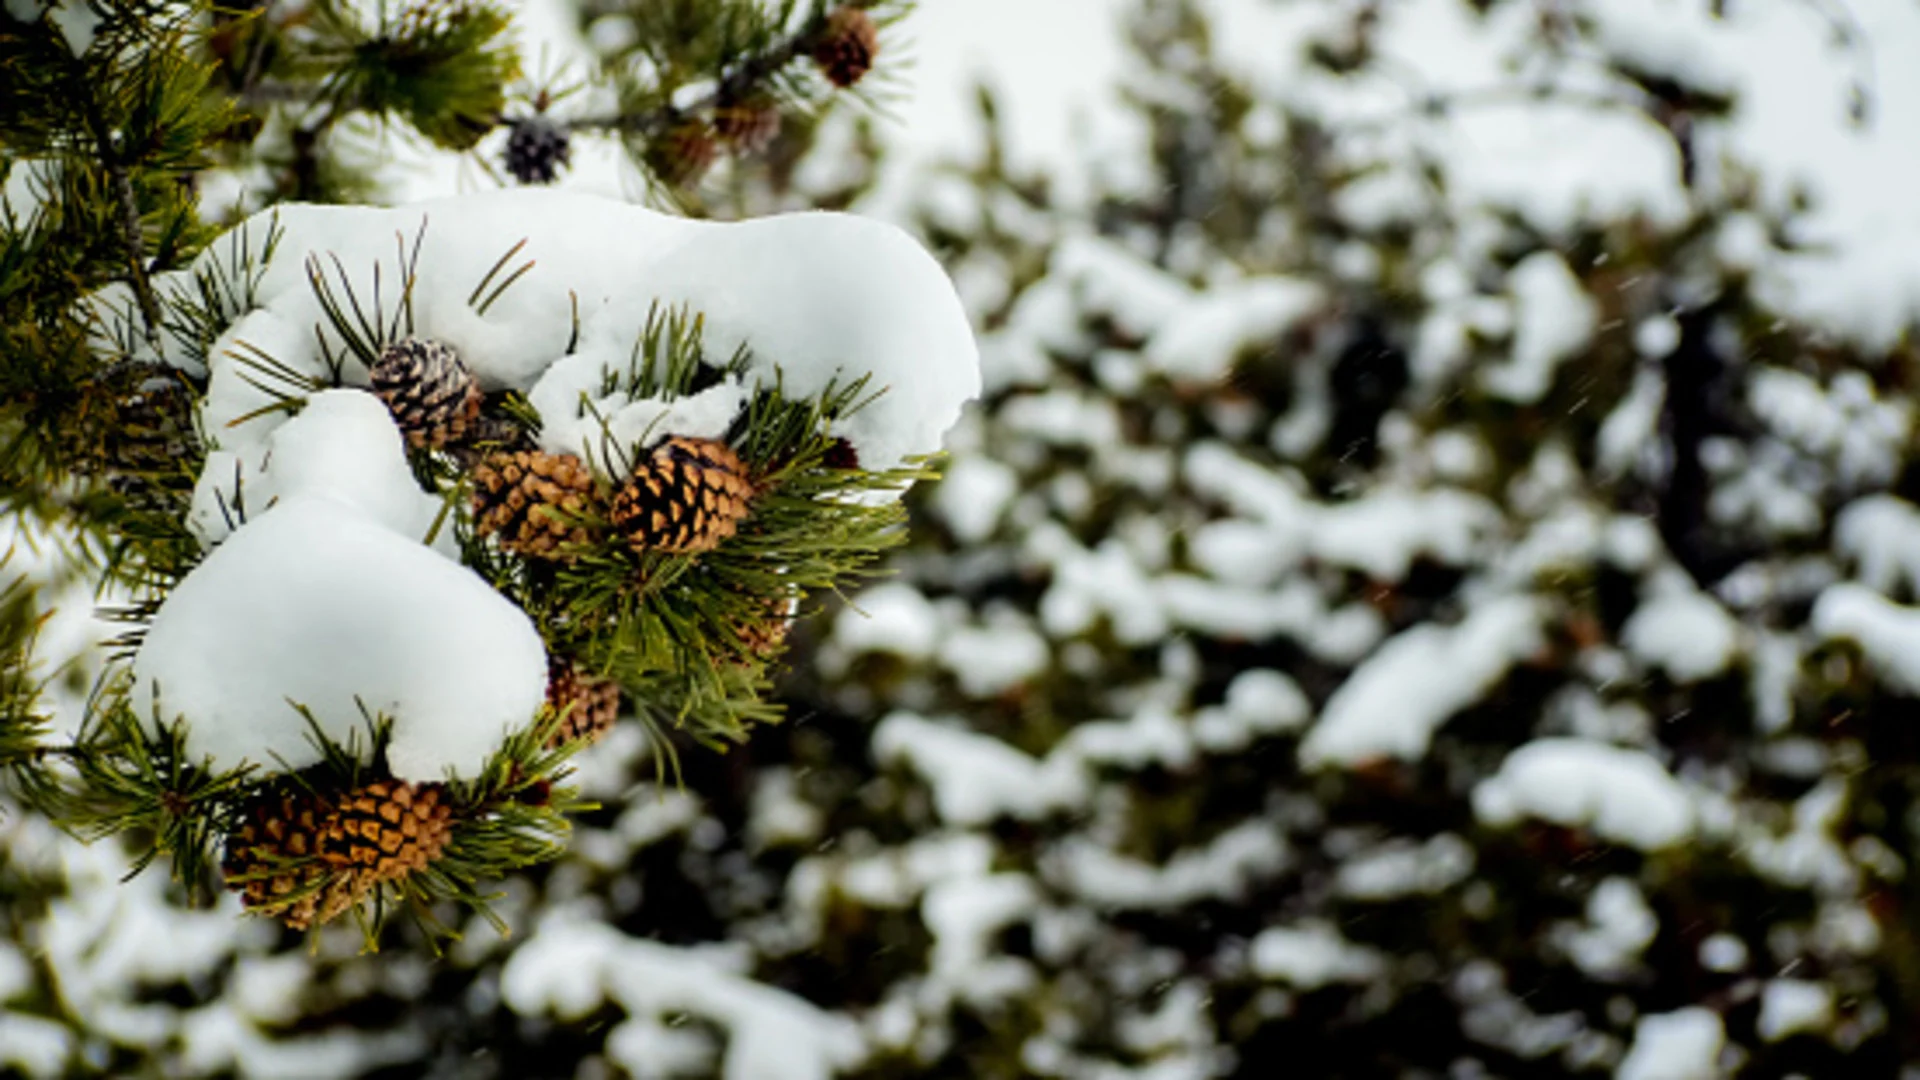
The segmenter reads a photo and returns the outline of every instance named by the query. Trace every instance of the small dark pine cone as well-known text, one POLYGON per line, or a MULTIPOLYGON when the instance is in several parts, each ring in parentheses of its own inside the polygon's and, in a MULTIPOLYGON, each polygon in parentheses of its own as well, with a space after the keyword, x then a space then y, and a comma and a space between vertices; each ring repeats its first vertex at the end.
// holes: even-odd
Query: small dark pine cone
POLYGON ((125 362, 109 368, 82 384, 73 430, 77 435, 75 468, 83 473, 116 479, 139 478, 145 479, 178 478, 190 481, 189 465, 200 442, 193 426, 194 393, 179 371, 169 366, 150 362, 125 362))
POLYGON ((444 795, 444 785, 433 783, 420 784, 381 779, 342 795, 320 835, 320 851, 330 865, 353 872, 356 898, 371 891, 380 883, 398 880, 423 869, 440 856, 452 835, 452 813, 444 795))
POLYGON ((481 537, 494 537, 503 549, 533 558, 555 558, 562 545, 584 543, 591 538, 582 519, 593 493, 593 479, 587 467, 578 457, 525 450, 493 453, 472 469, 474 528, 481 537))
POLYGON ((718 151, 713 129, 699 120, 686 119, 667 129, 649 143, 644 154, 645 161, 662 183, 674 188, 687 188, 697 183, 715 163, 718 151))
POLYGON ((544 115, 536 115, 511 122, 505 154, 505 168, 521 184, 547 184, 556 181, 560 169, 570 164, 570 139, 567 130, 544 115))
POLYGON ((620 687, 614 680, 594 678, 572 661, 559 658, 550 658, 547 703, 563 717, 548 743, 551 748, 582 739, 591 745, 612 729, 618 717, 620 705, 620 687))
POLYGON ((828 448, 822 458, 822 464, 829 468, 845 470, 859 469, 859 458, 857 452, 851 443, 844 438, 837 438, 828 448))
POLYGON ((387 345, 369 374, 373 391, 386 405, 412 448, 440 448, 463 438, 479 419, 483 396, 477 380, 451 347, 421 338, 406 338, 387 345))
POLYGON ((635 550, 654 550, 674 554, 692 554, 710 551, 736 533, 740 521, 748 515, 754 491, 745 463, 725 444, 716 440, 670 437, 653 450, 636 468, 632 477, 615 496, 608 518, 635 550))
POLYGON ((825 77, 836 86, 844 89, 855 84, 871 70, 879 48, 878 30, 871 17, 862 9, 849 5, 840 7, 831 13, 809 49, 810 55, 825 77))
POLYGON ((357 899, 351 875, 336 875, 321 852, 322 836, 334 811, 329 801, 308 790, 279 790, 255 799, 243 811, 241 824, 227 837, 222 867, 228 889, 241 893, 246 908, 278 919, 291 928, 303 930, 339 915, 357 899))
POLYGON ((776 139, 782 127, 782 116, 778 104, 772 100, 761 98, 739 103, 718 106, 715 111, 714 132, 739 155, 752 155, 760 153, 776 139))
POLYGON ((193 425, 193 393, 175 369, 159 364, 135 363, 109 383, 115 390, 103 451, 106 467, 110 472, 133 473, 177 472, 198 441, 193 425))

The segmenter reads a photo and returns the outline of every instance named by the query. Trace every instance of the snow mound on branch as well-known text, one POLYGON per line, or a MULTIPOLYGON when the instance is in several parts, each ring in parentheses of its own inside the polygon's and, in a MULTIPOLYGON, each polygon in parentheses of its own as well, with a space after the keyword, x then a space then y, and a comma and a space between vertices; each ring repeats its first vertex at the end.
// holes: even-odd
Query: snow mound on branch
MULTIPOLYGON (((263 352, 294 373, 328 379, 321 340, 338 356, 346 354, 308 280, 310 258, 345 305, 344 278, 367 321, 451 345, 488 390, 524 390, 543 415, 542 445, 552 452, 588 453, 606 470, 601 420, 621 436, 716 435, 738 416, 752 388, 779 385, 789 397, 805 398, 864 377, 877 400, 834 423, 868 469, 892 468, 907 457, 935 452, 980 383, 978 355, 964 309, 943 269, 917 242, 895 226, 846 214, 809 212, 727 223, 685 220, 629 204, 568 192, 519 190, 460 196, 396 209, 293 205, 255 216, 181 272, 159 276, 155 287, 170 295, 188 294, 194 273, 231 268, 239 251, 250 252, 260 271, 252 309, 239 315, 213 344, 203 419, 222 449, 242 454, 262 447, 283 414, 256 412, 275 401, 258 367, 242 359, 263 352), (669 403, 607 390, 603 378, 627 375, 649 313, 657 308, 703 315, 703 340, 710 363, 725 364, 743 346, 753 351, 743 387, 724 383, 706 401, 669 403), (417 272, 409 291, 399 261, 403 249, 417 272), (280 233, 270 259, 261 258, 276 224, 280 233), (409 298, 412 327, 395 318, 409 298)), ((342 376, 352 385, 367 384, 365 365, 348 356, 342 376)), ((125 306, 125 289, 109 289, 95 303, 110 312, 125 306)))
POLYGON ((1381 755, 1414 761, 1425 754, 1436 731, 1453 715, 1480 700, 1518 662, 1544 646, 1542 605, 1531 598, 1511 596, 1487 601, 1456 626, 1419 626, 1395 636, 1363 663, 1329 699, 1318 723, 1299 747, 1304 766, 1355 765, 1381 755))
POLYGON ((654 1040, 635 1037, 653 1021, 689 1013, 724 1026, 729 1036, 720 1075, 725 1080, 828 1080, 862 1060, 867 1050, 859 1028, 845 1016, 821 1010, 801 998, 756 982, 727 963, 725 951, 672 947, 627 936, 605 925, 560 910, 544 918, 535 934, 511 956, 499 980, 503 999, 519 1014, 551 1011, 567 1021, 584 1017, 608 1000, 620 1004, 630 1015, 608 1038, 609 1053, 621 1066, 645 1076, 656 1061, 654 1040))
POLYGON ((1725 1045, 1725 1026, 1717 1013, 1702 1007, 1687 1007, 1669 1013, 1643 1015, 1636 1024, 1633 1045, 1615 1074, 1616 1080, 1708 1080, 1725 1074, 1718 1068, 1718 1058, 1725 1045))
POLYGON ((545 697, 546 659, 540 636, 524 614, 472 572, 391 530, 347 504, 303 493, 283 500, 239 529, 176 587, 159 610, 134 660, 134 707, 143 720, 185 718, 188 757, 226 768, 245 762, 297 771, 323 760, 307 721, 293 705, 305 706, 321 734, 342 746, 355 737, 366 746, 365 716, 378 713, 395 718, 386 761, 396 777, 417 782, 476 775, 510 730, 527 725, 545 697))
MULTIPOLYGON (((421 490, 407 462, 402 436, 385 405, 369 393, 343 389, 315 394, 300 414, 275 429, 257 455, 214 450, 194 495, 189 521, 198 533, 212 542, 226 538, 243 515, 235 508, 256 513, 290 497, 310 495, 332 499, 415 541, 425 538, 439 514, 442 501, 421 490)), ((452 529, 441 530, 451 554, 452 529)))
POLYGON ((1280 981, 1302 990, 1311 990, 1339 982, 1363 983, 1378 977, 1386 968, 1385 959, 1376 951, 1350 942, 1332 927, 1317 922, 1296 927, 1269 927, 1251 941, 1249 959, 1253 971, 1263 978, 1280 981))
POLYGON ((1488 825, 1505 826, 1529 816, 1569 827, 1587 828, 1603 840, 1652 851, 1682 842, 1694 833, 1696 814, 1687 790, 1651 756, 1640 751, 1574 738, 1540 738, 1516 750, 1503 761, 1496 775, 1476 786, 1472 799, 1477 818, 1488 825))
POLYGON ((1920 696, 1920 609, 1893 603, 1863 585, 1846 582, 1827 588, 1815 603, 1810 622, 1816 635, 1825 640, 1846 639, 1854 641, 1885 685, 1900 693, 1920 696))
POLYGON ((1685 584, 1671 587, 1642 603, 1623 627, 1623 641, 1629 653, 1644 666, 1664 670, 1670 677, 1683 682, 1701 681, 1726 671, 1740 650, 1741 627, 1716 599, 1685 584))

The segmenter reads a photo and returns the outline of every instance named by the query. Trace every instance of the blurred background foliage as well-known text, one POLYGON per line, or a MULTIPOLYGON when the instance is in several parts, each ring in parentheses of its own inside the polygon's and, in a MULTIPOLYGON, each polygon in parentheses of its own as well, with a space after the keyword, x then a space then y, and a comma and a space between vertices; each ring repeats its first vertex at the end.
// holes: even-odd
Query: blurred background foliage
MULTIPOLYGON (((501 883, 510 938, 477 923, 443 961, 402 939, 369 956, 351 931, 306 942, 222 909, 191 911, 153 874, 118 884, 126 863, 110 846, 81 847, 18 809, 0 816, 0 1066, 32 1075, 1260 1078, 1316 1061, 1317 1075, 1367 1077, 1920 1076, 1920 611, 1920 494, 1910 462, 1914 357, 1904 325, 1849 333, 1805 314, 1769 276, 1806 210, 1722 133, 1741 113, 1738 81, 1633 37, 1618 10, 1515 0, 1275 5, 1300 16, 1274 48, 1279 80, 1248 80, 1222 61, 1210 10, 1184 0, 1136 0, 1124 9, 1129 56, 1117 95, 1146 135, 1140 157, 1103 163, 1074 198, 1009 162, 994 95, 981 93, 982 152, 927 174, 909 205, 914 228, 948 265, 980 333, 990 389, 952 439, 947 480, 915 491, 915 534, 891 581, 805 622, 784 697, 792 721, 725 755, 685 747, 680 785, 659 785, 637 724, 585 755, 582 780, 606 808, 582 820, 569 860, 501 883), (1419 17, 1446 24, 1494 90, 1378 94, 1419 17), (1510 163, 1499 154, 1564 141, 1592 153, 1510 163)), ((339 30, 326 6, 276 5, 200 34, 244 134, 199 189, 249 176, 237 200, 364 197, 351 114, 397 115, 443 147, 473 145, 466 114, 618 141, 655 197, 715 217, 862 205, 885 148, 875 108, 779 83, 780 123, 731 156, 715 144, 729 88, 697 85, 641 43, 674 39, 763 52, 780 44, 694 4, 593 2, 578 9, 619 113, 595 114, 563 79, 446 112, 383 85, 400 33, 339 30), (318 105, 250 111, 283 76, 275 58, 303 35, 356 60, 302 76, 318 105)), ((502 86, 502 55, 449 44, 445 101, 502 86)), ((27 578, 67 611, 88 601, 42 557, 27 578)), ((406 25, 442 44, 495 16, 464 12, 406 25)), ((1831 103, 1836 129, 1872 120, 1866 91, 1831 103)), ((1704 0, 1671 25, 1710 41, 1717 22, 1704 0)))

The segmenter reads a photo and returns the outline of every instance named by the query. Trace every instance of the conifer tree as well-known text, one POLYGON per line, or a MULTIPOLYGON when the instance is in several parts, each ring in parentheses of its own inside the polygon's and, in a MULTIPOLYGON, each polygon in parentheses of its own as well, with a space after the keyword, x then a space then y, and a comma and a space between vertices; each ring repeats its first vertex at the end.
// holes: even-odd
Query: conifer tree
MULTIPOLYGON (((63 535, 125 627, 70 731, 53 731, 36 680, 34 596, 22 577, 6 594, 7 693, 0 762, 23 804, 85 837, 128 841, 196 895, 218 883, 297 931, 354 914, 372 943, 395 909, 433 926, 442 900, 485 909, 483 882, 560 854, 576 797, 567 760, 626 714, 651 729, 665 770, 675 729, 718 747, 779 716, 764 696, 788 626, 820 592, 849 584, 900 538, 898 494, 916 480, 973 378, 970 343, 935 360, 950 372, 896 388, 884 330, 854 348, 829 336, 857 320, 817 307, 821 327, 744 310, 707 318, 706 300, 786 300, 724 275, 723 259, 764 267, 809 258, 822 288, 919 257, 919 305, 954 343, 967 335, 930 260, 852 220, 794 219, 686 236, 679 263, 617 261, 626 279, 566 251, 596 208, 535 194, 396 212, 351 209, 376 183, 355 142, 477 154, 495 132, 509 185, 549 182, 566 166, 572 133, 611 132, 669 202, 689 211, 721 137, 741 160, 765 150, 784 114, 815 112, 867 79, 901 3, 635 4, 628 47, 578 86, 529 86, 502 8, 460 0, 372 8, 321 0, 236 11, 203 5, 13 4, 0 25, 0 154, 9 184, 0 283, 6 327, 0 370, 0 490, 24 537, 63 535), (210 178, 237 188, 224 232, 196 190, 210 178), (613 104, 612 113, 557 118, 556 103, 574 92, 613 104), (391 256, 366 259, 366 238, 392 226, 391 256), (511 239, 524 205, 549 232, 511 239), (478 280, 463 304, 452 301, 451 278, 478 280), (477 252, 470 242, 497 230, 499 251, 477 252)), ((672 219, 643 213, 617 218, 659 245, 672 219)))
MULTIPOLYGON (((984 98, 985 154, 925 180, 919 232, 947 263, 984 343, 986 400, 956 431, 944 479, 908 497, 916 522, 888 580, 791 632, 803 662, 780 696, 799 723, 765 729, 728 754, 687 753, 658 781, 642 726, 620 722, 583 754, 571 857, 508 875, 497 908, 513 938, 451 904, 434 909, 463 935, 431 962, 414 927, 373 955, 351 934, 235 938, 228 914, 164 906, 156 873, 108 888, 125 864, 74 855, 31 813, 0 821, 0 971, 0 1052, 25 1071, 332 1074, 959 1077, 1268 1076, 1295 1067, 1356 1076, 1907 1076, 1915 1067, 1913 629, 1912 359, 1886 282, 1846 279, 1873 303, 1821 307, 1798 239, 1822 208, 1782 187, 1730 132, 1744 113, 1741 41, 1758 17, 1843 43, 1809 70, 1854 72, 1844 20, 1725 6, 1639 7, 1433 0, 1292 9, 1254 51, 1186 0, 1142 0, 1131 7, 1125 100, 1143 135, 1140 160, 1107 163, 1084 204, 1010 165, 984 98), (153 955, 126 945, 155 910, 199 948, 153 955)), ((847 202, 804 167, 813 116, 782 114, 778 133, 722 94, 642 81, 622 110, 714 109, 648 122, 673 137, 637 160, 695 214, 847 202), (765 136, 759 172, 727 157, 765 136)), ((555 85, 509 107, 498 150, 537 180, 593 130, 637 138, 555 85)), ((639 29, 697 6, 583 7, 615 71, 659 73, 639 29)), ((531 526, 517 510, 493 519, 531 550, 564 550, 573 522, 531 526)), ((519 458, 483 473, 488 491, 573 482, 519 458)), ((1871 81, 1826 103, 1837 128, 1873 117, 1871 81)), ((59 635, 16 606, 8 642, 59 635)), ((32 579, 51 598, 74 585, 49 570, 32 579)))

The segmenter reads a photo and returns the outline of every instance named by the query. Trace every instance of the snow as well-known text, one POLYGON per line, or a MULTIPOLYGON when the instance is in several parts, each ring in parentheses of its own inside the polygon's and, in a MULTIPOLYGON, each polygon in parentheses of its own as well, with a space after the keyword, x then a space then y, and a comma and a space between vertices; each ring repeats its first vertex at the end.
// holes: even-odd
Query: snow
POLYGON ((1841 482, 1848 486, 1890 482, 1899 467, 1912 426, 1912 407, 1897 397, 1882 403, 1862 371, 1842 372, 1827 387, 1798 372, 1763 366, 1751 373, 1747 396, 1749 405, 1770 430, 1804 452, 1831 460, 1841 482))
POLYGON ((963 456, 955 459, 946 470, 933 496, 934 508, 960 543, 967 546, 977 545, 992 534, 1018 490, 1018 477, 1008 465, 983 456, 963 456))
POLYGON ((1081 836, 1069 837, 1053 849, 1043 865, 1048 881, 1095 907, 1119 909, 1175 909, 1208 899, 1241 900, 1255 883, 1281 872, 1291 861, 1291 852, 1279 830, 1269 823, 1252 819, 1218 835, 1204 845, 1176 853, 1163 865, 1155 865, 1113 852, 1081 836))
POLYGON ((1008 608, 996 608, 988 611, 979 625, 957 626, 946 636, 940 647, 940 659, 943 666, 953 674, 963 692, 973 698, 989 697, 1013 688, 1045 672, 1051 654, 1047 640, 1031 627, 1024 616, 1008 608))
POLYGON ((1269 276, 1210 288, 1170 316, 1146 344, 1141 356, 1150 369, 1175 378, 1205 383, 1225 377, 1243 352, 1276 347, 1284 334, 1326 302, 1324 291, 1313 283, 1269 276))
POLYGON ((1836 835, 1848 804, 1848 785, 1840 778, 1827 776, 1793 802, 1790 827, 1783 836, 1759 822, 1747 822, 1739 852, 1757 872, 1774 881, 1800 888, 1817 888, 1833 894, 1848 893, 1858 886, 1860 871, 1836 835))
POLYGON ((55 1020, 28 1014, 0 1011, 0 1064, 19 1068, 26 1076, 51 1078, 67 1075, 66 1066, 73 1051, 74 1038, 71 1032, 55 1020))
POLYGON ((1524 817, 1537 817, 1563 826, 1589 829, 1601 840, 1653 851, 1683 842, 1692 835, 1696 816, 1686 788, 1646 752, 1577 739, 1552 737, 1535 739, 1510 753, 1493 776, 1479 783, 1471 797, 1477 819, 1495 827, 1510 826, 1524 817))
POLYGON ((1627 475, 1650 455, 1658 452, 1659 423, 1665 400, 1665 381, 1655 368, 1644 367, 1636 371, 1631 387, 1603 422, 1596 438, 1596 460, 1601 476, 1615 478, 1627 475))
POLYGON ((1291 677, 1272 669, 1251 668, 1236 674, 1227 688, 1224 701, 1220 706, 1198 710, 1193 717, 1193 741, 1212 753, 1231 753, 1244 749, 1258 738, 1295 731, 1305 726, 1312 714, 1312 705, 1291 677))
POLYGON ((1703 940, 1698 948, 1698 959, 1702 967, 1709 971, 1724 973, 1737 972, 1745 967, 1749 959, 1749 949, 1737 936, 1726 933, 1717 933, 1703 940))
POLYGON ((1485 601, 1454 626, 1421 625, 1396 635, 1359 666, 1334 693, 1299 748, 1304 766, 1353 765, 1382 756, 1412 760, 1424 755, 1435 733, 1451 716, 1477 701, 1518 662, 1544 646, 1542 627, 1543 612, 1537 600, 1510 595, 1485 601))
MULTIPOLYGON (((283 235, 260 280, 256 308, 241 315, 215 343, 204 421, 225 450, 239 451, 264 445, 278 414, 234 423, 272 400, 243 379, 249 346, 304 374, 324 377, 314 327, 339 347, 306 277, 306 260, 316 256, 330 273, 344 272, 364 307, 397 312, 400 286, 396 238, 421 237, 411 309, 415 334, 452 346, 488 389, 524 389, 543 414, 542 444, 552 451, 576 452, 599 443, 599 427, 580 401, 597 397, 599 375, 626 372, 649 310, 684 308, 704 316, 703 339, 711 362, 724 363, 743 345, 754 350, 747 383, 805 397, 865 375, 882 397, 836 425, 869 469, 886 469, 913 455, 932 453, 980 386, 977 354, 964 311, 945 273, 917 242, 892 225, 847 214, 810 211, 722 224, 670 216, 621 202, 559 191, 523 189, 451 197, 396 209, 292 205, 249 219, 231 242, 216 242, 188 270, 159 276, 154 287, 168 293, 187 289, 191 270, 209 270, 241 238, 258 255, 273 223, 283 235), (487 270, 524 239, 511 264, 532 266, 483 316, 468 300, 487 270), (569 340, 578 302, 579 346, 569 362, 560 363, 569 340), (374 266, 385 270, 376 296, 374 266)), ((738 387, 672 408, 615 395, 604 414, 620 433, 707 434, 741 405, 738 387)), ((97 301, 104 307, 124 303, 123 290, 108 290, 97 301)), ((349 360, 345 376, 362 384, 366 373, 349 360)))
POLYGON ((1660 926, 1639 888, 1631 879, 1611 877, 1600 882, 1588 898, 1585 924, 1558 925, 1555 935, 1561 947, 1580 969, 1596 979, 1608 980, 1621 978, 1631 972, 1643 952, 1654 940, 1660 926))
POLYGON ((1300 990, 1312 990, 1338 983, 1364 983, 1380 976, 1386 968, 1385 959, 1377 951, 1349 942, 1330 926, 1319 923, 1308 923, 1293 927, 1271 927, 1260 932, 1249 945, 1249 958, 1252 971, 1262 978, 1280 981, 1300 990))
POLYGON ((1893 495, 1877 494, 1852 501, 1835 516, 1833 539, 1835 551, 1853 563, 1860 581, 1873 590, 1890 595, 1901 589, 1910 594, 1920 593, 1920 508, 1893 495))
MULTIPOLYGON (((195 491, 189 521, 206 542, 224 541, 249 515, 256 515, 281 500, 304 495, 333 500, 414 541, 425 540, 444 506, 441 499, 422 490, 408 465, 402 436, 384 404, 367 392, 338 388, 313 395, 300 414, 272 431, 257 455, 244 456, 230 451, 213 451, 195 491)), ((452 555, 453 530, 442 529, 443 551, 452 555)))
POLYGON ((477 774, 508 733, 530 722, 545 695, 545 647, 528 617, 475 574, 340 503, 318 495, 296 495, 251 519, 173 589, 157 613, 133 663, 134 707, 142 719, 186 719, 188 755, 227 768, 245 762, 297 771, 323 759, 296 704, 307 707, 321 733, 341 746, 356 738, 365 751, 368 713, 395 719, 386 761, 395 776, 417 782, 477 774))
POLYGON ((1832 1022, 1835 1003, 1835 990, 1826 984, 1789 978, 1775 978, 1767 981, 1761 995, 1761 1006, 1755 1029, 1763 1041, 1773 1042, 1801 1032, 1819 1033, 1832 1022))
POLYGON ((1911 696, 1920 696, 1920 609, 1895 604, 1862 585, 1842 582, 1823 590, 1814 606, 1809 623, 1814 633, 1824 640, 1847 639, 1857 644, 1876 673, 1888 687, 1911 696))
POLYGON ((1032 879, 1020 873, 998 873, 975 877, 954 877, 930 884, 922 900, 922 917, 934 943, 927 969, 930 982, 979 1004, 983 999, 1027 989, 1033 981, 1032 971, 1019 959, 996 955, 993 938, 1005 925, 1022 921, 1039 903, 1039 893, 1032 879))
POLYGON ((1402 491, 1384 487, 1354 501, 1318 508, 1317 520, 1310 519, 1308 542, 1315 556, 1329 564, 1356 568, 1379 582, 1396 582, 1405 578, 1415 558, 1424 555, 1447 564, 1461 564, 1470 561, 1501 521, 1498 509, 1484 498, 1459 490, 1402 491))
POLYGON ((1366 849, 1340 863, 1334 882, 1340 895, 1359 900, 1378 902, 1416 895, 1440 893, 1466 880, 1472 873, 1476 859, 1472 847, 1456 834, 1444 833, 1418 843, 1400 837, 1366 849))
POLYGON ((1544 251, 1527 256, 1510 271, 1509 282, 1517 310, 1509 357, 1503 364, 1482 369, 1482 382, 1497 396, 1522 404, 1537 404, 1551 387, 1558 365, 1584 351, 1598 323, 1598 305, 1588 296, 1563 259, 1556 252, 1544 251))
POLYGON ((1055 809, 1073 804, 1082 794, 1081 777, 1060 758, 1059 762, 1038 760, 994 738, 948 723, 941 723, 907 713, 893 713, 880 722, 873 735, 873 754, 878 763, 903 763, 929 783, 940 818, 952 824, 964 826, 983 825, 1004 814, 1027 819, 1040 817, 1055 809))
POLYGON ((1710 595, 1697 591, 1677 573, 1659 594, 1643 600, 1623 627, 1622 642, 1630 654, 1645 667, 1664 670, 1670 677, 1681 682, 1697 682, 1724 672, 1739 653, 1741 629, 1737 621, 1710 595))
POLYGON ((833 633, 836 644, 850 652, 886 652, 908 659, 926 659, 933 654, 941 629, 938 615, 930 602, 911 586, 896 582, 877 585, 859 593, 846 612, 835 620, 833 633))
MULTIPOLYGON (((722 1025, 729 1033, 720 1080, 827 1080, 861 1060, 865 1048, 857 1027, 846 1018, 820 1010, 800 998, 758 983, 729 967, 722 952, 710 949, 677 948, 626 936, 615 928, 557 909, 541 920, 534 934, 512 954, 501 974, 501 996, 519 1014, 553 1013, 564 1019, 582 1018, 605 1001, 619 1005, 631 1016, 663 1017, 686 1012, 722 1025)), ((648 1070, 653 1050, 645 1041, 627 1038, 619 1046, 633 1055, 616 1063, 640 1074, 648 1070)))
POLYGON ((1150 337, 1192 304, 1195 294, 1187 284, 1112 241, 1087 235, 1075 235, 1064 238, 1053 252, 1048 273, 1066 282, 1082 313, 1109 317, 1124 332, 1142 339, 1150 337))
POLYGON ((1687 1007, 1668 1013, 1643 1015, 1636 1024, 1633 1045, 1615 1073, 1615 1080, 1714 1080, 1722 1074, 1716 1062, 1725 1043, 1725 1029, 1719 1014, 1700 1007, 1687 1007))

